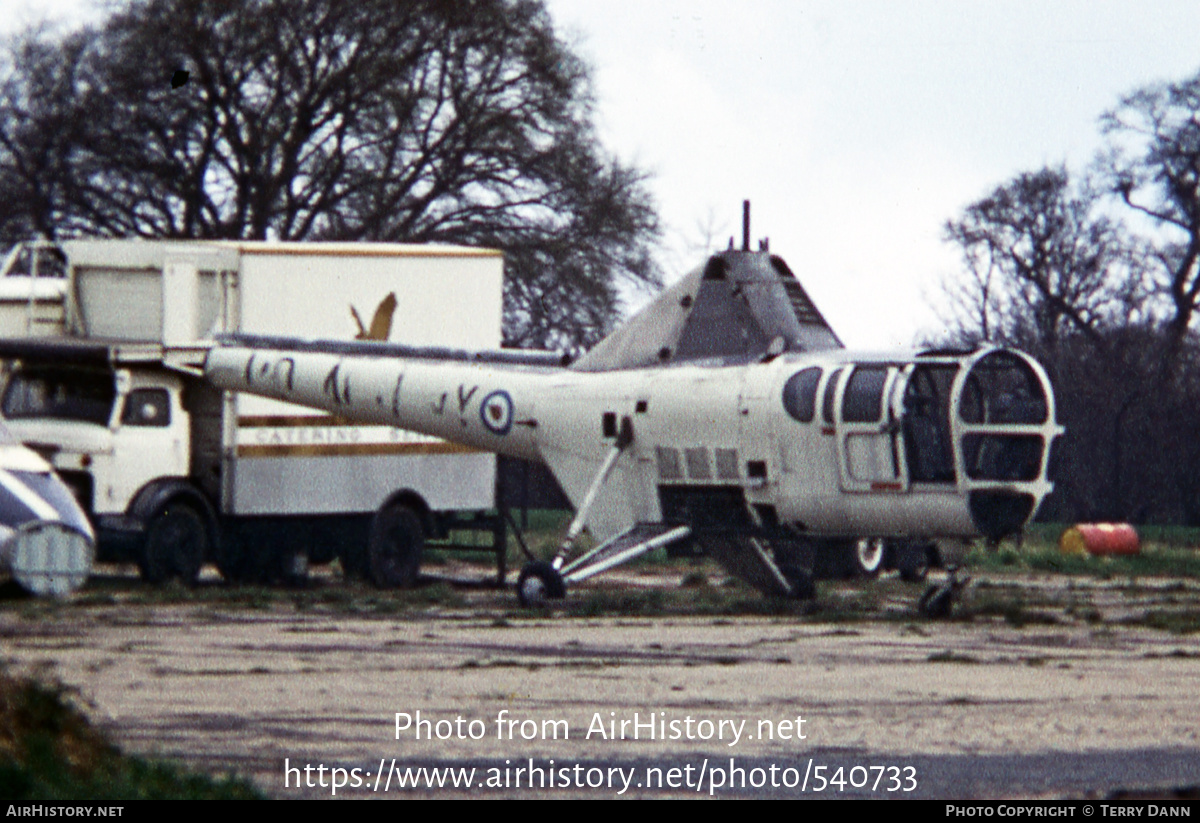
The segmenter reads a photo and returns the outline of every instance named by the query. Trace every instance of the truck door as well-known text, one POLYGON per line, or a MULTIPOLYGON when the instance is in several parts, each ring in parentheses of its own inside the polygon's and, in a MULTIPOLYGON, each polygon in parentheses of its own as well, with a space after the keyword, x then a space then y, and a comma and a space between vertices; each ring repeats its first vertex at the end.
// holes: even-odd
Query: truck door
POLYGON ((186 414, 178 403, 178 387, 168 383, 161 385, 129 385, 128 377, 119 374, 119 396, 112 427, 115 464, 113 470, 110 506, 123 511, 137 492, 149 481, 163 477, 185 477, 188 473, 188 450, 186 414))
POLYGON ((907 478, 897 411, 892 400, 894 393, 902 382, 899 368, 889 365, 854 365, 849 375, 844 377, 837 403, 837 424, 842 488, 847 491, 903 491, 907 489, 907 478))

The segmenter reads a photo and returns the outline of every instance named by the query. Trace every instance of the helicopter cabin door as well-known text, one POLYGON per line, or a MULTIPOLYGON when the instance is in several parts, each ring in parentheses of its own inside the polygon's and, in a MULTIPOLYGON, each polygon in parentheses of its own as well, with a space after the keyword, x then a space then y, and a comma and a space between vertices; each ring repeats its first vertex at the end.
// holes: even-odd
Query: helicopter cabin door
POLYGON ((868 492, 891 491, 901 492, 907 490, 907 478, 901 441, 901 428, 891 396, 903 382, 900 368, 886 364, 854 365, 848 375, 843 375, 838 398, 837 432, 841 485, 844 490, 868 492))

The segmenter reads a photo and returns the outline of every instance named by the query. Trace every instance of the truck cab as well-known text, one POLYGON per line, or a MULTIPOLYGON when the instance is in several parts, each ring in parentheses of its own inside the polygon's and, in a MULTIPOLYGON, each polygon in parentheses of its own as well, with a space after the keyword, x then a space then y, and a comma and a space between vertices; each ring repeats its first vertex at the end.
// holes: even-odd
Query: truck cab
MULTIPOLYGON (((170 564, 155 571, 139 547, 145 540, 147 525, 144 499, 166 483, 186 488, 191 473, 190 416, 183 404, 183 378, 161 370, 101 366, 28 359, 14 362, 0 398, 0 411, 16 437, 42 455, 69 486, 97 529, 99 560, 139 562, 146 577, 167 577, 170 564)), ((211 530, 209 506, 202 496, 193 492, 188 495, 196 519, 206 532, 211 530)), ((200 550, 199 564, 207 560, 208 546, 200 550)), ((189 567, 174 570, 181 575, 195 574, 189 567)))

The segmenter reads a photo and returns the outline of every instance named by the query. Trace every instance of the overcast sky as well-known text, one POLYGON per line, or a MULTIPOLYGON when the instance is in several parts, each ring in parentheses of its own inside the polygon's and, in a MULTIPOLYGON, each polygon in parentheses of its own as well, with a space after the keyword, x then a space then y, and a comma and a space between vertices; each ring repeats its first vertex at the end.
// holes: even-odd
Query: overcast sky
POLYGON ((652 187, 668 230, 669 261, 682 268, 696 264, 683 251, 702 241, 707 224, 720 228, 721 244, 740 231, 740 201, 752 200, 753 237, 770 236, 771 249, 785 257, 848 346, 857 347, 904 345, 943 326, 930 306, 938 297, 941 279, 961 269, 956 252, 941 240, 942 225, 970 203, 1021 171, 1059 163, 1082 169, 1100 145, 1096 119, 1124 95, 1150 82, 1181 79, 1200 71, 1200 2, 991 2, 950 0, 802 1, 793 0, 652 2, 549 0, 548 6, 564 33, 594 63, 600 126, 610 149, 654 172, 652 187))
MULTIPOLYGON (((600 130, 608 149, 653 173, 650 184, 667 231, 662 255, 671 280, 700 262, 705 235, 714 235, 721 247, 740 232, 741 200, 752 200, 754 238, 769 236, 772 250, 784 256, 844 341, 857 349, 905 345, 942 327, 934 308, 942 279, 960 270, 957 254, 940 238, 943 223, 1007 178, 1049 164, 1087 165, 1099 144, 1097 117, 1125 94, 1151 82, 1181 79, 1200 71, 1200 1, 1144 0, 1138 2, 977 0, 751 0, 546 0, 561 33, 594 65, 600 130)), ((81 0, 0 0, 0 29, 42 13, 80 15, 81 0)))

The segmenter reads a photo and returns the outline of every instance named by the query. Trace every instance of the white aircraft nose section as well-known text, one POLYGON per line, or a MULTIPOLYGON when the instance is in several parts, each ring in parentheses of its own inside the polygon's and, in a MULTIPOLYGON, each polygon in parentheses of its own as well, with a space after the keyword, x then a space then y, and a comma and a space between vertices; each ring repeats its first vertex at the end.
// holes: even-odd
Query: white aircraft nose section
POLYGON ((88 578, 94 561, 94 545, 90 537, 65 524, 51 521, 32 521, 18 528, 0 548, 0 555, 15 581, 25 590, 35 595, 63 596, 78 590, 88 578))
POLYGON ((969 507, 976 526, 987 537, 997 539, 1020 530, 1027 524, 1052 486, 1047 478, 1050 445, 1064 430, 1056 423, 1053 392, 1044 370, 1031 358, 1019 352, 1001 349, 984 352, 964 371, 955 390, 953 422, 964 484, 969 491, 969 507))
POLYGON ((85 514, 70 491, 44 460, 31 450, 17 443, 4 426, 0 423, 0 570, 7 570, 13 580, 25 590, 35 595, 63 596, 78 590, 88 578, 95 559, 94 534, 85 514))

